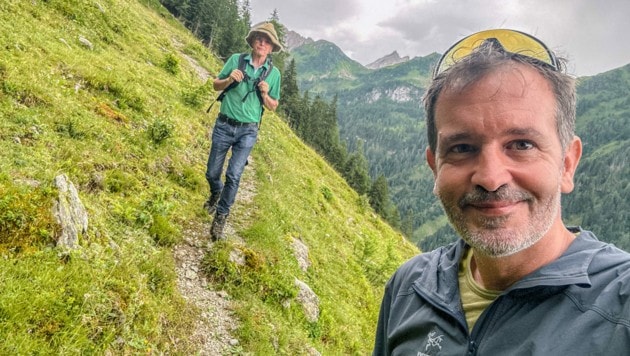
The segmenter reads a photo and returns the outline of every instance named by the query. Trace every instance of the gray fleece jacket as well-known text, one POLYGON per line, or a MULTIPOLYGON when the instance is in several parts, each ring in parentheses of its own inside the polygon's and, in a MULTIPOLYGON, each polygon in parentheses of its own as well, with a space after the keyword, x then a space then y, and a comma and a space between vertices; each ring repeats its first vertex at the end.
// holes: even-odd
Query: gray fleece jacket
POLYGON ((468 330, 461 304, 458 283, 458 266, 466 246, 462 240, 445 247, 415 257, 400 267, 387 284, 380 312, 373 355, 595 355, 630 355, 630 254, 611 245, 598 241, 591 232, 574 229, 580 233, 565 253, 555 261, 530 274, 503 292, 480 316, 472 333, 468 330))

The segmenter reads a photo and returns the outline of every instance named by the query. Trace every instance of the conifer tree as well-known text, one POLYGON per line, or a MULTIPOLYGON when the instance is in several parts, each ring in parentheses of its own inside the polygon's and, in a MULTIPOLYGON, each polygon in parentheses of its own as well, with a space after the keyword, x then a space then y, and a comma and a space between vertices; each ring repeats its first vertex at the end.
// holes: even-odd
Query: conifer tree
POLYGON ((374 182, 373 182, 368 195, 371 207, 381 216, 386 216, 386 210, 387 204, 389 200, 388 185, 386 179, 384 175, 380 174, 374 182))
POLYGON ((392 200, 388 200, 388 206, 385 218, 391 226, 397 229, 401 229, 401 217, 398 208, 390 201, 392 200))
POLYGON ((307 137, 307 133, 310 132, 311 121, 310 118, 310 95, 307 90, 302 96, 301 100, 297 101, 298 107, 296 111, 297 115, 295 121, 295 129, 298 136, 302 138, 306 143, 311 144, 310 140, 307 137))
POLYGON ((297 127, 297 123, 299 120, 299 116, 302 115, 301 109, 302 99, 300 96, 297 81, 296 63, 294 59, 292 59, 287 67, 282 73, 280 107, 286 118, 288 124, 295 132, 297 127))
MULTIPOLYGON (((273 24, 275 29, 278 36, 278 39, 284 48, 286 49, 285 37, 287 31, 285 26, 280 22, 280 18, 277 9, 274 9, 271 15, 267 20, 273 24)), ((276 67, 282 72, 285 70, 286 64, 285 62, 288 56, 288 52, 286 50, 272 54, 273 62, 276 67)), ((284 93, 280 94, 284 96, 284 93)))
POLYGON ((160 0, 160 2, 194 34, 217 53, 219 57, 226 59, 230 54, 246 51, 248 46, 243 40, 249 31, 250 23, 249 5, 247 1, 240 9, 238 0, 160 0))
POLYGON ((330 119, 328 116, 328 104, 323 100, 321 96, 317 95, 311 104, 309 114, 309 122, 313 124, 310 126, 310 130, 308 133, 308 141, 312 143, 313 147, 319 152, 325 156, 325 151, 326 152, 330 142, 330 119))
POLYGON ((368 164, 363 152, 363 145, 362 141, 358 141, 356 150, 348 156, 343 174, 349 185, 358 193, 362 195, 367 193, 370 185, 370 178, 368 174, 368 164))
POLYGON ((297 82, 297 78, 296 63, 294 58, 289 63, 288 67, 283 71, 282 81, 281 86, 282 84, 281 90, 282 94, 281 101, 286 97, 299 97, 299 90, 297 82))
POLYGON ((412 237, 413 231, 413 221, 414 215, 413 211, 409 211, 411 212, 406 213, 402 219, 401 220, 401 224, 400 229, 403 234, 407 237, 412 237))

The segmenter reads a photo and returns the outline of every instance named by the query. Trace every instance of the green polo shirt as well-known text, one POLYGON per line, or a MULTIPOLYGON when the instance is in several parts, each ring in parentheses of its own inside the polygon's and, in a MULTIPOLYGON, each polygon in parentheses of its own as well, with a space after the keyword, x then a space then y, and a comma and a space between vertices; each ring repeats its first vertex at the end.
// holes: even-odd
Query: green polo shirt
MULTIPOLYGON (((251 53, 244 57, 247 64, 245 70, 250 79, 244 80, 238 85, 226 93, 222 101, 220 111, 223 114, 231 118, 239 121, 248 123, 253 122, 259 122, 261 117, 262 111, 261 103, 256 93, 254 86, 254 81, 259 78, 269 65, 268 61, 262 66, 255 70, 251 63, 252 59, 251 53)), ((265 80, 269 85, 269 96, 277 101, 280 97, 280 88, 281 78, 280 71, 274 66, 265 80)), ((219 79, 226 79, 234 69, 238 69, 239 53, 232 55, 226 62, 218 76, 219 79)))

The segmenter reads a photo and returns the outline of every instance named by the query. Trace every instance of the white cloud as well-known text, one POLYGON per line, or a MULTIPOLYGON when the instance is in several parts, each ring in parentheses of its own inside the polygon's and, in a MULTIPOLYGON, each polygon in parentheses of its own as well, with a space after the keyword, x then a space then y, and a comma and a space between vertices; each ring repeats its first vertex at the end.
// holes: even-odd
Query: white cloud
POLYGON ((589 0, 532 0, 528 1, 506 0, 397 0, 386 2, 379 0, 353 0, 349 1, 327 0, 255 0, 251 2, 253 23, 268 18, 274 9, 278 10, 280 21, 290 29, 315 40, 324 39, 335 43, 348 55, 362 63, 366 64, 397 50, 401 56, 423 56, 435 52, 443 53, 452 43, 475 31, 500 27, 521 30, 539 38, 551 48, 570 60, 570 70, 578 75, 590 75, 616 68, 630 63, 630 46, 626 45, 624 38, 630 31, 630 22, 626 18, 630 11, 630 0, 593 1, 589 0))

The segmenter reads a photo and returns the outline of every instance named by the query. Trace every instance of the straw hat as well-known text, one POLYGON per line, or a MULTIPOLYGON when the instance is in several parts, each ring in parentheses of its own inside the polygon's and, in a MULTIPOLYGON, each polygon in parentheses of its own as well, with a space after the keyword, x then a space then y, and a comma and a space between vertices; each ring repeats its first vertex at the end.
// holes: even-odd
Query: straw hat
POLYGON ((273 24, 270 22, 261 22, 261 23, 254 25, 251 29, 246 38, 247 43, 253 48, 253 41, 255 37, 256 33, 261 33, 266 35, 270 39, 273 46, 273 52, 280 52, 283 48, 279 40, 273 24))

